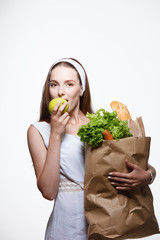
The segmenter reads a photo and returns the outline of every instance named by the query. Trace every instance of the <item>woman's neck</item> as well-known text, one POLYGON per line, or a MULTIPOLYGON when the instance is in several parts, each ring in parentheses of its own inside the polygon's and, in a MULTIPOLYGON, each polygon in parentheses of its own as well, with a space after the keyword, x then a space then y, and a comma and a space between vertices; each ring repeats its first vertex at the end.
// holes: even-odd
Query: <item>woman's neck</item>
POLYGON ((70 119, 69 119, 68 123, 71 124, 75 125, 79 123, 81 118, 82 118, 83 113, 78 109, 79 110, 73 111, 75 112, 70 112, 69 115, 70 115, 70 119))
POLYGON ((73 113, 73 114, 70 115, 71 117, 68 122, 66 128, 66 133, 75 134, 77 134, 77 132, 80 126, 83 125, 87 124, 88 122, 88 118, 80 111, 82 110, 78 110, 78 111, 73 113))

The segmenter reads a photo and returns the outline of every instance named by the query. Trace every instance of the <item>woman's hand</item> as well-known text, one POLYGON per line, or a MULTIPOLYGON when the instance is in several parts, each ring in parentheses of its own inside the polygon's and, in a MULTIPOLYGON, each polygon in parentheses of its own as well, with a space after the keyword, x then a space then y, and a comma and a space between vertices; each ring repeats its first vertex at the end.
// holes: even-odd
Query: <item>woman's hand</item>
POLYGON ((68 103, 69 102, 65 102, 65 103, 61 105, 61 102, 58 102, 54 108, 51 114, 51 133, 55 134, 53 135, 58 135, 62 136, 65 131, 66 126, 70 118, 69 114, 67 113, 69 112, 65 112, 63 115, 62 113, 68 103))
POLYGON ((130 172, 128 173, 115 172, 109 173, 108 179, 110 180, 112 185, 116 187, 116 189, 121 190, 131 190, 136 189, 143 186, 148 185, 150 182, 150 178, 151 176, 149 172, 144 170, 140 167, 134 164, 129 162, 126 159, 126 165, 130 170, 130 172))

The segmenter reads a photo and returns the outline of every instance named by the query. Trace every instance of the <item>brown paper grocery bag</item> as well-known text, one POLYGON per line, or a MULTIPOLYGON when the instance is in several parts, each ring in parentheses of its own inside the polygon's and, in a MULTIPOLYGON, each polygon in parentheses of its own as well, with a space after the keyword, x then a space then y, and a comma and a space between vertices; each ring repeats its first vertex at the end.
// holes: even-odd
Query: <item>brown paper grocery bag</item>
POLYGON ((130 130, 130 131, 133 135, 135 137, 144 137, 145 135, 145 130, 143 122, 141 115, 140 117, 136 118, 136 120, 128 119, 128 126, 130 130))
POLYGON ((88 232, 88 240, 95 239, 99 240, 112 239, 120 240, 130 238, 138 238, 148 236, 154 234, 159 233, 159 230, 156 218, 154 213, 153 198, 149 186, 142 187, 137 190, 127 191, 118 191, 113 187, 108 179, 108 173, 113 171, 128 172, 125 163, 126 159, 131 162, 145 169, 146 169, 150 150, 150 137, 129 137, 118 141, 114 140, 104 140, 101 146, 97 148, 92 148, 88 144, 86 148, 85 171, 85 178, 84 182, 85 196, 85 213, 89 225, 88 232))

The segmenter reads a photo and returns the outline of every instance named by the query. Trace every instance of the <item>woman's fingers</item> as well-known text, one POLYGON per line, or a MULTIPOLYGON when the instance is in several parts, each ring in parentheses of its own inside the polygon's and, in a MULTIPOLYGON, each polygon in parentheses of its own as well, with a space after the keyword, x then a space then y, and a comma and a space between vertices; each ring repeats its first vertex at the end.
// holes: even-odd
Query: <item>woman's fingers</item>
POLYGON ((130 167, 131 172, 127 173, 117 172, 113 172, 109 173, 108 178, 111 182, 111 184, 119 190, 130 190, 136 187, 134 186, 136 185, 134 176, 133 172, 135 171, 136 167, 136 165, 131 163, 129 163, 126 159, 126 165, 129 169, 130 167))
POLYGON ((133 170, 138 166, 132 163, 127 160, 125 160, 126 166, 131 169, 133 170))
POLYGON ((124 178, 128 178, 129 176, 129 174, 128 173, 116 172, 112 172, 108 174, 110 175, 109 176, 113 178, 116 177, 124 178))
POLYGON ((61 104, 61 101, 57 103, 53 109, 52 114, 54 115, 58 114, 57 115, 61 116, 64 110, 68 103, 67 100, 65 103, 61 104))
POLYGON ((68 103, 69 102, 66 102, 62 104, 60 103, 62 102, 58 102, 55 106, 51 114, 51 131, 55 133, 53 134, 63 135, 65 131, 66 126, 70 118, 69 114, 68 112, 64 112, 63 114, 63 112, 68 103))
POLYGON ((130 187, 131 188, 135 186, 134 184, 136 183, 132 182, 121 182, 111 181, 111 184, 115 186, 122 187, 130 187))
POLYGON ((134 189, 136 188, 136 184, 134 180, 132 179, 123 178, 113 177, 112 180, 109 176, 109 180, 111 181, 112 186, 113 186, 118 190, 130 190, 134 188, 134 189))
MULTIPOLYGON (((109 175, 112 176, 117 176, 126 178, 127 176, 127 179, 129 175, 128 174, 128 173, 114 172, 110 172, 109 175)), ((134 164, 129 162, 128 160, 124 161, 126 162, 126 166, 129 168, 130 168, 131 171, 135 170, 137 167, 138 166, 134 164)))
MULTIPOLYGON (((132 183, 132 180, 130 175, 129 174, 127 175, 128 174, 124 174, 120 176, 115 175, 117 176, 108 176, 108 178, 111 182, 112 181, 123 183, 132 183)), ((117 174, 119 175, 118 172, 117 174)))
POLYGON ((52 113, 50 114, 56 114, 61 104, 61 101, 57 103, 53 109, 52 113))
POLYGON ((52 119, 54 123, 53 125, 56 127, 58 127, 57 124, 60 126, 65 126, 70 118, 70 116, 68 112, 66 112, 62 114, 62 113, 65 107, 65 105, 63 109, 63 106, 62 108, 60 107, 55 114, 53 112, 52 119))
POLYGON ((68 112, 66 112, 61 116, 60 120, 65 126, 70 118, 70 116, 68 112))
MULTIPOLYGON (((130 187, 118 186, 116 187, 117 190, 121 190, 121 191, 128 191, 128 190, 133 190, 133 188, 130 187)), ((134 188, 135 189, 135 188, 134 188)))
POLYGON ((58 111, 60 115, 65 114, 63 112, 68 103, 69 102, 67 102, 63 103, 59 108, 58 111))
POLYGON ((150 179, 149 173, 147 171, 136 165, 127 161, 126 160, 126 165, 130 170, 130 172, 129 173, 113 172, 109 173, 108 178, 111 182, 111 184, 117 188, 117 189, 122 190, 136 189, 136 188, 147 185, 150 179))

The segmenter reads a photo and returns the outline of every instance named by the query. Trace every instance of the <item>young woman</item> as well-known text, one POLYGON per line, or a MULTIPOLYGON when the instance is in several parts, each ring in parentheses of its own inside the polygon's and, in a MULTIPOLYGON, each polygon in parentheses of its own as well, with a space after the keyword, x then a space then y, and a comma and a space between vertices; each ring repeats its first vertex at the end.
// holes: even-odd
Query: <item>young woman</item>
MULTIPOLYGON (((66 58, 58 61, 53 64, 50 69, 44 86, 41 104, 40 118, 38 122, 32 124, 29 128, 27 133, 29 149, 35 170, 38 188, 41 192, 44 198, 50 200, 54 200, 54 207, 48 222, 45 236, 45 240, 87 240, 87 224, 84 213, 84 189, 83 185, 84 177, 84 146, 77 134, 78 128, 82 125, 87 124, 88 120, 86 117, 87 112, 92 112, 90 92, 87 75, 82 65, 76 60, 72 58, 66 58), (62 105, 59 101, 54 108, 51 115, 48 110, 48 105, 51 99, 60 97, 68 101, 62 105), (69 110, 63 114, 62 113, 68 103, 69 105, 69 110)), ((133 172, 124 175, 123 173, 113 173, 109 176, 113 185, 122 189, 127 190, 148 184, 151 178, 150 171, 155 176, 155 169, 149 166, 149 170, 145 171, 134 165, 128 163, 133 172)))

